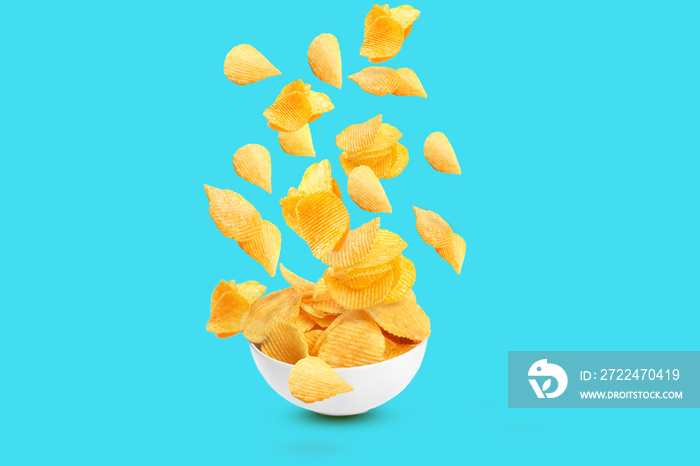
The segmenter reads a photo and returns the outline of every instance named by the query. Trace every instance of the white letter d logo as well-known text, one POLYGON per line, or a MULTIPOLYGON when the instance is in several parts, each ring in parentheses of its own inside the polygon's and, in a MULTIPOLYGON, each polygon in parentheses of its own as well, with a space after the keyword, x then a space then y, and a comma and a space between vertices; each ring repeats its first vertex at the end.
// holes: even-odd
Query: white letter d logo
POLYGON ((557 380, 557 386, 556 390, 550 393, 545 393, 551 387, 551 379, 547 379, 541 389, 540 387, 535 379, 529 379, 529 381, 538 398, 554 398, 560 396, 566 389, 568 382, 568 378, 565 371, 559 366, 555 364, 551 364, 547 363, 547 359, 543 359, 534 363, 530 368, 528 372, 528 376, 547 376, 552 377, 557 380))

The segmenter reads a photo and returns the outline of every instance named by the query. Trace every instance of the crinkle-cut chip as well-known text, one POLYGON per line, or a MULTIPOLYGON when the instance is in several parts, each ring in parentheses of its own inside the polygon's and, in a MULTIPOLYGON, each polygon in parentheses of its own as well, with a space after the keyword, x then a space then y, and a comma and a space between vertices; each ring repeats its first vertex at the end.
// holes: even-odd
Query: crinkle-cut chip
POLYGON ((416 229, 424 242, 436 248, 445 248, 451 244, 453 231, 449 224, 437 213, 419 208, 413 207, 416 218, 416 229))
POLYGON ((310 316, 319 318, 323 318, 329 315, 321 310, 312 305, 315 303, 301 301, 301 308, 304 312, 310 316))
POLYGON ((364 23, 364 33, 366 33, 370 25, 379 17, 384 16, 388 17, 392 14, 388 5, 378 6, 380 5, 375 4, 369 12, 366 17, 364 23))
POLYGON ((327 269, 324 274, 324 279, 328 286, 333 300, 340 305, 348 309, 358 309, 368 307, 382 302, 390 292, 394 284, 394 277, 392 273, 387 273, 367 287, 362 289, 354 289, 344 284, 335 278, 332 269, 327 269))
POLYGON ((339 157, 339 160, 342 167, 346 175, 349 175, 350 172, 359 165, 355 165, 352 161, 349 160, 349 156, 346 152, 342 152, 339 157))
POLYGON ((293 92, 300 92, 308 97, 310 90, 310 85, 305 83, 300 79, 285 85, 279 94, 278 93, 278 98, 284 95, 289 94, 293 92))
POLYGON ((273 326, 268 333, 260 348, 261 352, 274 359, 291 364, 295 364, 300 360, 308 356, 308 346, 302 332, 295 326, 289 323, 282 322, 273 326))
POLYGON ((343 272, 349 272, 353 270, 371 267, 386 263, 391 261, 398 257, 407 246, 407 244, 398 234, 380 228, 377 234, 377 239, 370 252, 364 259, 353 265, 344 269, 343 272))
POLYGON ((301 92, 295 91, 287 94, 280 95, 271 106, 266 109, 263 113, 270 123, 276 127, 281 131, 296 131, 309 122, 312 113, 311 106, 308 97, 301 92))
POLYGON ((419 344, 411 341, 408 343, 398 343, 392 339, 386 337, 385 342, 385 351, 383 356, 383 360, 388 360, 396 357, 406 353, 414 348, 419 344))
POLYGON ((328 333, 323 343, 318 350, 318 356, 333 367, 354 367, 376 363, 383 360, 385 348, 385 339, 379 327, 368 315, 367 317, 355 319, 344 322, 328 333))
POLYGON ((270 329, 275 325, 282 322, 291 322, 300 312, 301 299, 302 293, 292 287, 284 289, 273 292, 255 301, 248 311, 244 314, 241 324, 242 332, 245 338, 254 343, 262 343, 270 329))
POLYGON ((291 394, 296 398, 306 403, 312 403, 324 400, 333 396, 344 393, 353 391, 353 388, 346 382, 326 363, 322 359, 312 356, 308 356, 295 364, 291 371, 288 383, 291 394))
POLYGON ((333 274, 335 279, 345 283, 356 278, 369 277, 374 276, 374 281, 393 269, 395 266, 400 265, 401 254, 399 254, 389 261, 371 265, 366 267, 360 267, 356 265, 340 269, 333 269, 333 274))
POLYGON ((278 140, 281 148, 284 152, 292 155, 301 156, 314 157, 315 155, 312 138, 309 125, 305 123, 299 130, 290 132, 280 131, 278 135, 278 140))
POLYGON ((404 30, 400 23, 388 16, 380 16, 375 19, 367 29, 364 36, 364 40, 360 50, 360 55, 364 57, 371 58, 393 57, 400 51, 404 38, 404 30))
POLYGON ((342 84, 342 68, 341 55, 338 40, 333 34, 325 33, 314 38, 309 47, 307 56, 309 64, 314 75, 322 81, 335 87, 340 89, 342 84))
POLYGON ((336 278, 342 281, 343 284, 351 288, 360 289, 367 287, 388 273, 392 273, 394 265, 393 261, 388 263, 365 269, 358 269, 353 271, 342 278, 339 277, 341 271, 336 273, 336 278))
POLYGON ((376 136, 370 145, 361 151, 349 153, 355 161, 360 155, 371 152, 375 152, 391 148, 402 137, 402 133, 395 127, 385 123, 381 123, 376 136))
POLYGON ((315 302, 323 301, 331 299, 330 293, 322 277, 321 277, 315 285, 313 294, 311 299, 315 302))
POLYGON ((404 38, 408 37, 409 34, 412 28, 413 22, 420 16, 420 11, 414 8, 409 5, 403 5, 390 9, 390 16, 398 22, 400 23, 403 28, 404 32, 404 38))
POLYGON ((383 303, 390 303, 395 302, 403 298, 414 283, 416 278, 416 271, 415 266, 411 260, 403 256, 400 256, 401 262, 399 268, 399 278, 389 294, 385 299, 383 303))
POLYGON ((455 153, 446 135, 441 132, 434 132, 427 137, 424 146, 424 152, 427 162, 436 170, 444 173, 455 174, 461 174, 461 170, 455 153))
MULTIPOLYGON (((306 341, 309 353, 313 356, 317 355, 311 351, 313 349, 317 340, 320 336, 323 333, 324 329, 316 329, 308 331, 304 334, 305 341, 306 341)), ((386 355, 386 349, 385 352, 386 355)))
POLYGON ((327 328, 338 316, 333 314, 329 314, 322 317, 319 317, 312 315, 309 314, 310 318, 314 320, 317 326, 321 327, 322 328, 327 328))
POLYGON ((320 301, 312 303, 313 306, 317 314, 332 315, 340 315, 344 313, 347 309, 343 307, 334 301, 329 296, 329 299, 324 301, 320 301))
POLYGON ((409 155, 406 147, 399 143, 396 143, 392 148, 392 165, 388 172, 384 176, 385 179, 389 179, 397 176, 402 173, 406 166, 409 160, 409 155))
POLYGON ((372 212, 381 212, 392 213, 391 205, 381 184, 375 173, 371 168, 365 166, 361 166, 356 168, 350 173, 348 181, 348 193, 352 199, 361 209, 372 212))
POLYGON ((247 302, 251 305, 264 294, 267 287, 255 281, 248 281, 239 284, 236 286, 236 290, 239 294, 245 298, 247 302))
POLYGON ((352 320, 358 318, 365 318, 369 315, 366 310, 358 309, 356 310, 347 310, 342 314, 337 317, 324 331, 318 338, 313 348, 310 348, 310 352, 316 354, 323 343, 327 335, 334 329, 339 325, 349 320, 352 320))
POLYGON ((222 297, 224 293, 236 291, 236 286, 235 281, 228 282, 221 280, 217 285, 214 290, 211 297, 211 301, 212 305, 222 297))
POLYGON ((242 85, 253 83, 272 76, 281 75, 281 72, 276 68, 257 50, 253 46, 246 44, 241 44, 231 49, 226 56, 224 64, 224 71, 227 78, 237 84, 242 85))
POLYGON ((427 94, 424 89, 418 77, 414 71, 408 68, 402 68, 395 70, 399 78, 399 84, 393 89, 392 94, 398 96, 415 96, 427 98, 427 94))
POLYGON ((387 148, 385 149, 372 152, 364 151, 352 154, 347 154, 348 159, 356 166, 363 165, 369 166, 392 155, 392 148, 387 148))
POLYGON ((311 107, 311 115, 309 119, 309 123, 319 118, 322 114, 330 111, 334 109, 334 106, 331 100, 326 94, 320 92, 310 91, 308 97, 311 107))
POLYGON ((216 334, 225 334, 229 333, 233 335, 240 332, 241 320, 245 312, 249 309, 250 305, 246 299, 235 291, 229 291, 224 293, 214 302, 212 300, 210 318, 206 326, 207 330, 216 334))
POLYGON ((280 263, 280 271, 284 279, 293 287, 303 293, 312 292, 314 288, 315 284, 312 282, 302 278, 292 272, 285 267, 280 263))
POLYGON ((350 231, 341 247, 329 253, 322 258, 322 262, 336 269, 343 269, 351 266, 365 259, 370 253, 377 240, 380 224, 380 218, 378 217, 357 228, 350 231))
POLYGON ((390 154, 385 157, 375 161, 374 163, 367 165, 374 173, 378 179, 385 178, 391 169, 393 165, 393 154, 390 154))
POLYGON ((256 144, 247 144, 236 151, 233 157, 233 164, 236 173, 246 180, 260 187, 271 194, 271 159, 269 151, 263 146, 256 144))
POLYGON ((332 178, 331 181, 332 184, 331 189, 334 194, 341 200, 342 200, 342 193, 338 184, 335 178, 332 178))
POLYGON ((359 152, 369 147, 378 134, 382 118, 381 113, 373 118, 363 123, 350 125, 337 135, 335 140, 336 144, 340 149, 349 153, 359 152))
POLYGON ((281 234, 278 228, 273 224, 266 220, 262 220, 262 227, 258 236, 252 240, 238 243, 241 248, 250 256, 263 266, 267 272, 273 278, 275 275, 281 249, 281 234))
POLYGON ((331 192, 314 192, 301 199, 296 206, 297 219, 302 238, 306 241, 315 257, 321 258, 333 250, 349 229, 350 219, 346 208, 337 196, 331 192))
POLYGON ((321 191, 324 192, 332 192, 332 179, 330 162, 326 159, 325 159, 317 163, 312 164, 306 169, 298 189, 305 194, 308 194, 321 191))
POLYGON ((409 297, 405 297, 400 300, 392 303, 379 304, 367 309, 370 314, 382 329, 391 334, 400 337, 407 338, 414 341, 421 341, 427 338, 430 334, 430 320, 421 307, 409 297))
POLYGON ((460 275, 466 252, 466 242, 462 237, 455 233, 452 233, 452 240, 448 246, 443 248, 436 248, 436 250, 440 256, 448 262, 454 269, 457 274, 460 275))
POLYGON ((303 333, 310 330, 316 326, 316 320, 310 315, 304 311, 302 305, 302 309, 299 313, 290 323, 300 330, 300 332, 303 333))
POLYGON ((282 209, 282 213, 286 223, 293 230, 300 236, 302 235, 298 224, 296 210, 297 203, 304 197, 304 194, 291 187, 287 197, 280 199, 280 204, 282 209))
POLYGON ((374 95, 381 96, 392 94, 399 85, 401 80, 400 76, 394 69, 386 67, 368 67, 347 77, 356 83, 366 92, 374 95))
POLYGON ((251 240, 259 235, 261 229, 262 221, 261 216, 254 206, 250 203, 242 196, 230 190, 219 189, 205 184, 204 186, 209 202, 209 212, 212 219, 222 234, 237 241, 246 241, 251 240))

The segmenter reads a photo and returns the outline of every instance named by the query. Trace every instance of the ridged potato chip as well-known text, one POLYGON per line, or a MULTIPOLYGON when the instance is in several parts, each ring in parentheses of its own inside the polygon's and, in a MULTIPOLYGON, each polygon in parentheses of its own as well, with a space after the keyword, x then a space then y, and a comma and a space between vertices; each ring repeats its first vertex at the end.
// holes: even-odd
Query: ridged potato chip
POLYGON ((350 222, 349 215, 346 208, 336 195, 331 192, 318 191, 310 194, 301 199, 296 206, 296 214, 301 236, 307 243, 311 249, 313 255, 318 258, 322 258, 336 247, 338 243, 347 233, 350 222))
POLYGON ((262 265, 270 276, 274 278, 281 249, 281 234, 278 228, 273 224, 266 220, 262 220, 262 224, 260 234, 255 238, 249 241, 239 241, 238 244, 245 252, 262 265))
POLYGON ((356 167, 362 165, 371 166, 379 161, 387 158, 391 158, 392 154, 392 148, 391 147, 375 151, 363 151, 350 154, 347 154, 347 159, 356 167))
POLYGON ((351 266, 361 261, 368 256, 377 240, 380 224, 380 218, 378 217, 371 221, 349 232, 342 246, 336 250, 330 252, 321 258, 322 262, 336 269, 343 269, 351 266))
POLYGON ((205 184, 204 186, 209 202, 209 212, 212 219, 222 234, 237 241, 248 241, 253 239, 259 235, 262 224, 262 219, 259 213, 252 204, 251 204, 240 195, 230 190, 219 189, 205 184))
POLYGON ((369 58, 390 58, 396 55, 400 51, 404 38, 404 30, 400 23, 389 16, 378 16, 367 28, 364 36, 364 40, 360 50, 360 55, 369 58))
MULTIPOLYGON (((323 329, 316 329, 308 331, 303 335, 307 344, 308 351, 311 356, 316 356, 317 354, 312 352, 312 348, 313 349, 317 340, 323 332, 323 329)), ((385 350, 385 356, 386 354, 386 348, 385 350)))
POLYGON ((392 148, 392 164, 388 172, 384 176, 385 179, 389 179, 398 176, 404 170, 408 163, 409 159, 409 155, 406 147, 401 144, 397 142, 392 148))
POLYGON ((342 202, 342 194, 340 190, 340 188, 335 178, 332 178, 331 181, 332 187, 331 185, 331 190, 342 202))
POLYGON ((227 55, 224 64, 224 71, 227 78, 237 84, 242 85, 253 83, 272 76, 281 75, 281 72, 276 68, 257 50, 253 46, 246 44, 241 44, 231 49, 227 55))
POLYGON ((296 210, 297 203, 305 196, 294 188, 290 188, 287 197, 281 199, 280 202, 284 219, 288 226, 300 236, 302 235, 298 224, 296 210))
POLYGON ((317 326, 323 328, 327 328, 337 317, 337 315, 329 314, 322 317, 319 317, 309 314, 310 318, 314 321, 317 326))
POLYGON ((267 287, 255 281, 248 281, 238 284, 235 288, 238 293, 245 298, 247 302, 251 305, 264 294, 267 287))
POLYGON ((329 332, 318 350, 318 356, 332 367, 353 367, 376 363, 383 360, 385 348, 385 339, 379 327, 368 314, 357 314, 364 317, 346 321, 339 325, 329 332))
POLYGON ((356 168, 350 173, 348 181, 348 193, 352 199, 361 209, 372 212, 381 212, 392 213, 391 205, 381 184, 375 173, 369 167, 361 166, 356 168))
POLYGON ((317 312, 327 315, 340 315, 344 313, 347 309, 343 307, 334 301, 329 296, 329 299, 324 301, 318 301, 311 304, 317 312))
POLYGON ((247 144, 236 151, 233 157, 233 164, 236 173, 247 181, 260 187, 271 194, 271 159, 269 151, 263 146, 256 144, 247 144))
POLYGON ((407 338, 414 341, 422 341, 430 336, 430 320, 421 307, 409 297, 406 296, 400 300, 392 303, 375 305, 368 309, 369 313, 380 327, 387 332, 399 337, 407 338))
MULTIPOLYGON (((391 152, 388 155, 375 161, 374 163, 369 164, 365 165, 372 170, 378 179, 385 178, 391 169, 393 165, 393 156, 391 152)), ((361 164, 364 165, 364 162, 361 164)))
POLYGON ((253 343, 262 343, 273 326, 279 323, 285 322, 289 323, 299 314, 302 294, 297 290, 292 287, 273 292, 255 301, 242 318, 241 327, 244 337, 253 343))
POLYGON ((396 70, 396 73, 399 79, 397 86, 392 90, 392 94, 398 96, 416 96, 426 98, 428 97, 418 77, 414 71, 408 68, 401 68, 396 70))
POLYGON ((296 131, 289 132, 281 131, 278 134, 278 139, 281 149, 286 153, 293 155, 299 156, 316 157, 309 125, 307 123, 296 131))
POLYGON ((325 159, 317 163, 312 164, 306 169, 299 186, 299 191, 308 194, 316 192, 332 192, 332 178, 330 162, 326 159, 325 159))
POLYGON ((380 123, 376 136, 368 147, 360 151, 356 151, 353 153, 347 153, 351 156, 356 159, 358 155, 389 149, 402 137, 402 133, 394 126, 384 123, 380 123))
POLYGON ((331 100, 326 94, 318 92, 313 91, 309 91, 308 98, 311 108, 311 115, 308 121, 311 122, 319 118, 322 114, 330 111, 334 109, 334 106, 331 100))
POLYGON ((400 264, 398 268, 399 277, 391 291, 384 300, 384 303, 390 303, 398 301, 403 298, 408 291, 413 285, 416 278, 416 271, 415 266, 411 260, 401 255, 400 260, 400 264))
POLYGON ((449 224, 437 213, 415 207, 413 207, 416 218, 416 229, 424 242, 436 248, 446 248, 451 244, 453 231, 449 224))
POLYGON ((316 320, 312 316, 307 313, 303 311, 303 304, 302 309, 299 314, 289 323, 298 329, 302 334, 316 327, 316 320))
POLYGON ((337 38, 331 34, 325 33, 314 38, 309 47, 307 56, 309 64, 314 75, 322 81, 335 87, 340 89, 342 84, 342 65, 339 44, 337 38))
POLYGON ((369 147, 376 137, 379 131, 382 118, 381 113, 375 117, 363 123, 350 125, 337 135, 335 140, 336 144, 340 149, 349 153, 359 152, 369 147))
POLYGON ((379 17, 390 17, 391 13, 390 9, 388 5, 384 5, 382 6, 375 4, 369 12, 366 17, 364 23, 364 34, 375 20, 379 17))
POLYGON ((360 309, 356 310, 347 310, 342 314, 332 321, 328 327, 324 329, 323 333, 319 336, 313 348, 310 348, 310 352, 317 353, 320 347, 323 343, 328 334, 332 331, 338 326, 347 321, 359 318, 364 318, 368 315, 366 310, 360 309))
POLYGON ((342 152, 339 157, 339 160, 342 167, 346 175, 349 175, 350 172, 359 165, 355 165, 354 163, 349 160, 349 156, 346 152, 342 152))
POLYGON ((296 398, 306 403, 311 403, 324 400, 333 396, 344 393, 353 391, 353 388, 346 382, 326 363, 318 357, 308 356, 295 364, 291 371, 288 384, 291 394, 296 398))
POLYGON ((331 299, 330 292, 329 292, 324 280, 321 277, 317 282, 315 286, 313 294, 312 299, 315 302, 329 300, 331 299))
POLYGON ((365 288, 369 286, 387 273, 393 270, 396 265, 393 260, 391 262, 363 269, 356 269, 346 274, 343 270, 335 272, 335 275, 337 279, 342 281, 344 285, 357 289, 365 288))
POLYGON ((383 360, 389 360, 406 353, 414 348, 419 344, 408 340, 408 343, 399 343, 389 338, 385 338, 385 351, 383 356, 383 360))
POLYGON ((348 309, 360 309, 375 305, 382 302, 390 292, 393 287, 395 282, 393 274, 390 271, 367 287, 362 289, 355 289, 348 286, 336 279, 331 269, 327 269, 324 273, 324 279, 330 291, 333 301, 348 309))
POLYGON ((272 327, 269 332, 265 340, 261 345, 260 349, 263 353, 272 358, 290 364, 295 364, 300 360, 308 356, 308 346, 302 332, 296 327, 290 323, 282 322, 272 327))
POLYGON ((289 270, 280 263, 280 271, 284 279, 293 287, 303 293, 313 293, 315 285, 313 282, 307 280, 300 277, 289 270))
POLYGON ((397 88, 401 82, 401 78, 397 71, 391 68, 385 67, 368 67, 347 77, 356 83, 366 92, 374 95, 381 96, 392 94, 397 88))
POLYGON ((224 293, 236 291, 236 285, 234 280, 228 282, 221 280, 217 285, 212 293, 211 300, 212 305, 222 297, 224 293))
POLYGON ((440 256, 448 262, 454 269, 457 274, 460 274, 466 253, 466 242, 462 237, 455 233, 452 233, 452 240, 449 245, 443 248, 436 248, 436 250, 440 256))
POLYGON ((273 125, 281 131, 296 131, 300 129, 309 122, 312 112, 311 105, 307 95, 298 91, 286 93, 280 95, 271 106, 266 109, 263 114, 268 120, 273 125))
POLYGON ((398 257, 407 246, 407 243, 398 235, 385 229, 379 229, 376 240, 370 252, 365 258, 349 267, 344 268, 343 272, 349 272, 353 270, 372 267, 389 262, 398 257))
POLYGON ((408 37, 409 34, 412 28, 413 22, 420 16, 420 11, 414 8, 409 5, 403 5, 390 9, 390 16, 395 20, 400 23, 403 28, 404 32, 404 38, 408 37))
POLYGON ((446 135, 440 132, 434 132, 427 137, 424 146, 424 152, 427 162, 436 170, 444 173, 455 174, 461 174, 461 170, 455 153, 446 135))
POLYGON ((230 336, 234 335, 240 332, 241 328, 241 319, 250 306, 250 303, 242 296, 234 290, 225 292, 215 300, 216 291, 212 296, 211 311, 210 318, 206 327, 207 331, 213 332, 219 336, 223 335, 230 336))

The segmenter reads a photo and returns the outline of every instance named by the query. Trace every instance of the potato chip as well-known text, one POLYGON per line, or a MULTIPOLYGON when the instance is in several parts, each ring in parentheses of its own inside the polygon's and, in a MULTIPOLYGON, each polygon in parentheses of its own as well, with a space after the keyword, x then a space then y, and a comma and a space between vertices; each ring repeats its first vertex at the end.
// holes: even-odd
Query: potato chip
POLYGON ((390 303, 395 302, 403 298, 407 292, 414 284, 416 277, 416 271, 415 266, 411 260, 403 256, 400 256, 400 265, 398 269, 399 274, 399 278, 390 292, 384 300, 384 303, 390 303))
POLYGON ((312 300, 315 302, 329 300, 331 299, 330 293, 323 279, 324 278, 320 278, 315 285, 314 290, 312 297, 312 300))
POLYGON ((359 124, 350 125, 337 135, 335 140, 336 144, 340 149, 350 153, 358 152, 369 147, 377 136, 381 123, 382 115, 380 114, 375 117, 363 123, 359 124))
POLYGON ((404 38, 408 37, 409 34, 412 28, 413 22, 420 16, 420 11, 408 5, 403 5, 390 9, 390 16, 395 20, 400 23, 404 31, 404 38))
POLYGON ((396 70, 399 81, 396 87, 392 90, 392 94, 398 96, 416 96, 426 98, 428 97, 419 79, 414 71, 408 68, 401 68, 396 70))
POLYGON ((258 144, 247 144, 236 151, 233 157, 233 164, 236 173, 247 181, 260 187, 271 194, 271 159, 269 151, 264 147, 258 144))
POLYGON ((387 230, 379 229, 377 235, 377 239, 370 252, 365 258, 353 265, 345 268, 342 272, 349 272, 358 269, 372 267, 389 262, 399 256, 403 250, 407 247, 407 243, 398 235, 387 230))
POLYGON ((222 294, 216 301, 212 300, 211 307, 211 315, 206 327, 207 331, 213 332, 218 335, 223 334, 230 336, 237 334, 241 329, 241 320, 246 311, 249 309, 250 305, 246 299, 235 291, 229 291, 222 294))
POLYGON ((394 93, 401 81, 401 77, 394 69, 386 67, 368 67, 347 77, 356 83, 366 92, 374 95, 381 96, 394 93))
POLYGON ((329 332, 318 350, 318 356, 332 367, 353 367, 376 363, 383 360, 385 348, 385 339, 378 325, 366 313, 358 314, 363 317, 346 321, 339 325, 329 332))
MULTIPOLYGON (((318 354, 312 353, 312 349, 313 349, 317 340, 324 330, 322 329, 314 329, 304 333, 304 338, 307 344, 308 351, 311 356, 315 356, 318 354)), ((385 356, 386 354, 386 348, 385 350, 385 356)))
POLYGON ((315 317, 321 319, 330 314, 328 314, 320 310, 315 308, 313 302, 309 302, 302 299, 301 308, 305 313, 312 317, 315 317))
POLYGON ((311 303, 315 310, 315 314, 323 317, 327 315, 340 315, 344 313, 347 309, 343 307, 334 301, 330 297, 326 300, 322 301, 318 301, 311 303))
POLYGON ((391 147, 375 151, 363 151, 350 154, 347 154, 348 160, 356 167, 362 165, 370 166, 388 157, 391 158, 392 152, 392 148, 391 147))
POLYGON ((308 99, 311 107, 311 115, 309 119, 309 123, 319 118, 322 114, 330 111, 334 109, 334 106, 330 98, 325 94, 318 92, 313 91, 309 91, 308 99))
POLYGON ((306 403, 311 403, 324 400, 333 396, 344 393, 353 391, 353 388, 346 382, 326 363, 318 357, 308 356, 295 364, 291 371, 288 384, 291 394, 296 398, 306 403))
POLYGON ((307 124, 312 114, 311 106, 308 98, 303 92, 295 91, 290 93, 281 95, 276 99, 274 103, 263 112, 263 116, 267 118, 269 122, 282 131, 297 131, 307 124))
POLYGON ((380 123, 376 136, 370 145, 361 151, 349 152, 348 155, 351 156, 351 160, 357 159, 358 155, 389 149, 402 137, 402 133, 398 129, 391 125, 384 123, 380 123))
POLYGON ((466 242, 462 237, 455 233, 452 233, 452 240, 449 245, 443 248, 436 248, 436 250, 440 256, 448 262, 454 269, 457 274, 460 275, 466 252, 466 242))
POLYGON ((300 277, 289 270, 280 263, 280 271, 284 279, 293 287, 303 293, 313 293, 314 288, 315 284, 314 283, 300 277))
POLYGON ((350 173, 348 181, 348 193, 352 199, 361 209, 372 212, 383 212, 392 213, 391 205, 381 184, 375 173, 369 167, 361 166, 356 168, 350 173))
POLYGON ((354 163, 349 160, 349 156, 346 152, 342 152, 339 157, 339 160, 342 167, 346 175, 346 176, 355 168, 360 165, 355 165, 354 163))
MULTIPOLYGON (((372 163, 366 165, 366 166, 372 170, 377 178, 385 178, 391 169, 393 165, 393 155, 390 150, 388 155, 372 163)), ((362 165, 365 165, 363 161, 362 165)))
POLYGON ((317 326, 323 328, 327 328, 337 317, 337 315, 329 314, 322 317, 319 317, 309 314, 310 318, 314 321, 317 326))
POLYGON ((366 33, 368 29, 377 18, 382 16, 389 17, 391 14, 390 9, 388 5, 378 6, 380 5, 375 4, 368 14, 365 19, 364 26, 364 33, 366 33))
POLYGON ((258 236, 261 230, 262 219, 259 213, 252 204, 251 204, 240 195, 232 191, 220 189, 205 184, 204 186, 209 202, 209 212, 212 219, 222 234, 237 241, 248 241, 253 239, 258 236))
POLYGON ((300 156, 315 157, 315 152, 309 126, 310 125, 306 124, 296 131, 288 132, 280 131, 278 135, 278 139, 280 146, 284 152, 293 155, 300 156))
POLYGON ((308 194, 321 191, 324 192, 332 192, 332 179, 330 162, 326 159, 325 159, 317 163, 311 164, 306 170, 299 186, 299 191, 308 194))
POLYGON ((310 89, 310 85, 305 83, 300 79, 299 79, 284 86, 278 95, 278 99, 283 96, 290 94, 294 92, 299 92, 303 94, 308 97, 310 89))
POLYGON ((308 61, 314 75, 322 81, 335 87, 340 89, 342 84, 342 70, 341 57, 339 45, 337 38, 331 34, 326 33, 318 35, 311 43, 308 50, 308 61))
POLYGON ((333 178, 331 179, 332 187, 332 191, 341 201, 342 199, 342 193, 340 190, 340 188, 335 178, 333 178))
POLYGON ((302 332, 296 327, 290 323, 282 322, 272 327, 269 332, 265 340, 261 345, 260 349, 263 353, 272 358, 290 364, 295 364, 300 360, 308 356, 308 346, 302 332))
POLYGON ((241 44, 231 49, 227 54, 224 65, 224 71, 227 78, 237 84, 242 85, 253 83, 272 76, 281 75, 281 72, 276 68, 258 51, 253 46, 246 44, 241 44))
POLYGON ((414 348, 420 343, 416 343, 409 340, 408 339, 409 343, 396 343, 393 339, 387 338, 385 340, 385 351, 383 356, 383 360, 389 360, 406 353, 414 348))
POLYGON ((388 172, 384 176, 385 179, 389 179, 398 176, 405 168, 409 160, 409 155, 407 150, 405 146, 397 142, 396 144, 392 146, 392 164, 388 172))
POLYGON ((302 238, 306 241, 315 257, 320 258, 332 251, 348 231, 350 222, 349 215, 346 208, 336 195, 331 192, 314 192, 301 199, 296 206, 297 219, 302 238))
POLYGON ((451 244, 453 231, 449 225, 441 216, 434 212, 415 207, 413 207, 416 218, 416 229, 424 242, 436 248, 443 248, 447 247, 451 244))
POLYGON ((360 50, 360 55, 369 58, 390 58, 396 55, 400 51, 404 38, 404 30, 400 23, 388 16, 378 16, 366 30, 363 43, 360 50))
POLYGON ((221 280, 214 290, 211 297, 211 301, 212 305, 222 297, 224 293, 236 291, 236 286, 235 281, 228 282, 221 280))
POLYGON ((461 170, 455 153, 445 134, 438 132, 434 132, 427 137, 424 146, 424 152, 427 162, 436 170, 444 173, 457 174, 461 174, 461 170))
POLYGON ((255 281, 248 281, 236 285, 236 291, 251 305, 261 296, 265 293, 267 287, 255 281))
POLYGON ((289 323, 294 326, 302 333, 304 333, 310 330, 316 326, 316 320, 310 315, 304 311, 302 306, 302 309, 299 314, 289 323))
POLYGON ((255 301, 242 318, 241 327, 244 337, 253 343, 262 343, 273 326, 282 322, 291 322, 299 313, 302 293, 292 287, 284 289, 273 292, 255 301))
POLYGON ((260 233, 257 237, 250 241, 238 241, 239 246, 249 255, 264 267, 267 272, 271 277, 275 276, 276 270, 281 248, 281 234, 278 228, 273 224, 267 220, 263 220, 260 233))
POLYGON ((321 258, 322 262, 336 269, 343 269, 351 266, 365 259, 369 254, 377 240, 380 223, 380 218, 378 217, 373 220, 365 224, 360 227, 350 231, 341 247, 329 253, 321 258))
POLYGON ((330 291, 333 301, 348 309, 359 309, 375 305, 382 302, 390 292, 394 284, 394 276, 390 271, 367 287, 362 289, 355 289, 348 286, 335 278, 332 269, 327 269, 324 273, 324 279, 330 291))
POLYGON ((375 305, 368 309, 369 313, 381 328, 387 332, 399 337, 407 338, 414 341, 421 341, 429 337, 430 333, 430 320, 421 307, 409 297, 405 297, 400 300, 392 303, 375 305))
MULTIPOLYGON (((355 269, 348 273, 342 270, 335 272, 335 275, 337 279, 342 281, 348 287, 357 289, 366 288, 392 270, 398 264, 394 262, 396 259, 393 261, 372 267, 360 269, 355 269)), ((398 258, 400 262, 400 257, 398 258)))

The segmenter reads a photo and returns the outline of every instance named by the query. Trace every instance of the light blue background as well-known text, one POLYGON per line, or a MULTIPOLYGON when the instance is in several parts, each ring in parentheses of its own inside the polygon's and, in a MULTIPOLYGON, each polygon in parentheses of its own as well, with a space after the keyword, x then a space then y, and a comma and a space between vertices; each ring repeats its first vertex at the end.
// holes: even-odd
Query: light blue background
MULTIPOLYGON (((696 2, 529 1, 415 2, 422 13, 400 53, 386 65, 415 69, 430 98, 373 97, 345 78, 341 92, 315 79, 307 65, 307 46, 316 35, 329 31, 340 39, 345 77, 369 65, 359 54, 364 17, 373 2, 128 2, 5 2, 0 13, 2 121, 2 276, 0 464, 311 464, 331 459, 337 464, 458 459, 466 463, 543 462, 555 457, 574 462, 695 462, 698 418, 694 410, 507 410, 507 350, 698 350, 699 126, 698 10, 696 2), (410 244, 405 253, 417 265, 416 293, 432 320, 433 334, 421 372, 401 396, 364 416, 337 420, 310 415, 275 395, 256 371, 243 338, 220 341, 205 331, 211 291, 219 279, 258 280, 273 290, 285 285, 280 275, 272 279, 232 241, 220 235, 209 218, 202 183, 238 190, 283 231, 281 262, 303 276, 316 279, 324 268, 284 223, 277 202, 311 162, 329 158, 344 195, 347 191, 333 138, 342 128, 378 114, 401 130, 412 159, 401 177, 383 182, 395 212, 382 215, 382 226, 400 234, 410 244), (300 78, 330 96, 337 108, 312 124, 316 160, 283 154, 261 115, 285 83, 300 78), (415 232, 412 204, 438 211, 467 241, 464 270, 458 277, 415 232), (225 79, 221 67, 227 51, 238 43, 253 43, 284 75, 241 88, 225 79), (230 159, 236 148, 253 141, 269 147, 273 161, 272 196, 236 177, 230 159), (423 140, 433 130, 448 134, 460 159, 462 176, 433 172, 422 155, 423 140)), ((354 227, 375 217, 347 202, 354 227)))

